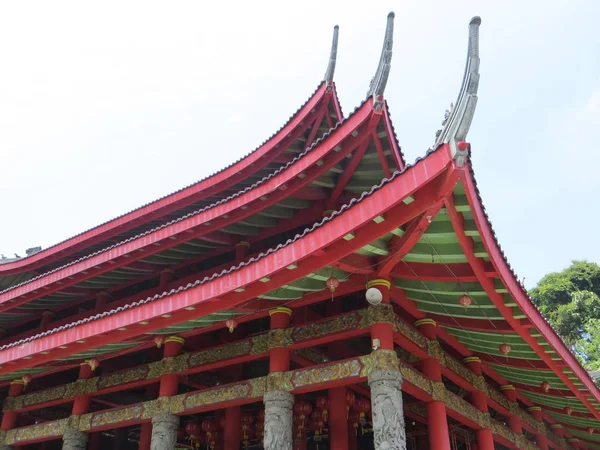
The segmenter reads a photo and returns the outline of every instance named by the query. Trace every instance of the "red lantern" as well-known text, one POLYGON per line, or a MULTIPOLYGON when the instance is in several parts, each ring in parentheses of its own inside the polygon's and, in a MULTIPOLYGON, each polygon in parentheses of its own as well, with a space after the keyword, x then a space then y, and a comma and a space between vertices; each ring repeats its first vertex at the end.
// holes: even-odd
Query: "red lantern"
POLYGON ((330 278, 326 280, 326 285, 329 289, 331 293, 334 293, 339 286, 340 282, 337 278, 333 277, 330 277, 330 278))
POLYGON ((355 405, 356 411, 360 414, 360 418, 363 419, 370 412, 371 408, 371 406, 370 401, 364 398, 358 398, 355 403, 355 405))
POLYGON ((573 411, 571 407, 570 406, 566 406, 564 409, 565 414, 570 415, 571 415, 573 411))
POLYGON ((355 397, 354 393, 348 390, 346 392, 347 418, 350 410, 350 409, 354 407, 355 403, 355 397))
POLYGON ((30 375, 23 375, 21 379, 22 379, 23 382, 25 387, 32 381, 32 376, 30 375))
POLYGON ((588 427, 588 429, 587 429, 589 434, 593 434, 595 431, 596 430, 592 427, 588 427))
POLYGON ((325 421, 327 421, 329 402, 328 398, 324 397, 318 397, 315 402, 315 405, 318 410, 322 411, 322 416, 325 421))
POLYGON ((359 413, 355 411, 351 411, 348 415, 348 421, 353 427, 355 430, 355 434, 359 424, 359 413))
POLYGON ((219 425, 221 429, 224 429, 225 427, 226 420, 225 416, 221 416, 219 419, 219 425))
POLYGON ((307 401, 299 401, 294 404, 293 410, 300 418, 300 419, 304 421, 311 414, 312 410, 312 405, 307 401))
POLYGON ((458 301, 460 305, 466 308, 472 304, 472 298, 469 296, 465 294, 465 295, 460 296, 458 301))
POLYGON ((504 343, 499 346, 499 351, 505 355, 509 355, 507 354, 510 353, 511 349, 511 346, 508 344, 504 343))
POLYGON ((252 414, 248 412, 243 412, 240 417, 240 423, 243 425, 251 426, 254 422, 254 418, 252 414))
POLYGON ((551 387, 550 383, 547 381, 543 381, 545 382, 542 382, 540 386, 541 386, 542 390, 546 393, 548 393, 551 387))
POLYGON ((229 318, 225 323, 228 328, 230 333, 234 333, 233 332, 237 326, 238 325, 236 320, 232 318, 229 318))
POLYGON ((321 410, 314 410, 311 415, 311 417, 312 421, 316 421, 324 419, 323 418, 323 411, 321 410))
MULTIPOLYGON (((214 443, 214 434, 217 430, 217 421, 211 418, 207 418, 202 421, 201 426, 202 430, 206 433, 206 441, 210 446, 212 441, 214 443)), ((214 444, 212 445, 214 448, 214 444)))
POLYGON ((200 446, 201 440, 202 428, 200 422, 196 421, 186 422, 184 429, 185 433, 188 436, 191 443, 192 447, 196 447, 196 448, 200 446))

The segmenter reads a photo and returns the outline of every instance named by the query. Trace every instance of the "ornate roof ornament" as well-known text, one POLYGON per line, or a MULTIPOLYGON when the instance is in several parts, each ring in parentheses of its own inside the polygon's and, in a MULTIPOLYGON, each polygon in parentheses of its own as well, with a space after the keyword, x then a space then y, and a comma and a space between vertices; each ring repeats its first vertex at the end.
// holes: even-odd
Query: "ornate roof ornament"
POLYGON ((337 24, 334 28, 332 44, 331 49, 330 56, 326 72, 324 77, 324 81, 328 84, 333 81, 335 70, 336 64, 338 43, 339 27, 337 24))
POLYGON ((468 146, 458 144, 466 139, 475 111, 478 97, 477 96, 480 75, 479 70, 480 61, 479 54, 479 27, 481 23, 481 19, 477 16, 471 19, 469 26, 469 38, 467 60, 461 88, 455 104, 451 104, 450 109, 446 111, 444 119, 442 123, 443 127, 436 135, 436 139, 435 148, 445 143, 449 144, 454 158, 459 167, 463 166, 465 158, 468 154, 468 146))
POLYGON ((367 97, 372 96, 376 109, 380 109, 382 105, 382 98, 388 79, 391 66, 393 43, 394 20, 395 16, 394 12, 388 13, 386 29, 382 51, 376 73, 371 82, 367 93, 367 97))

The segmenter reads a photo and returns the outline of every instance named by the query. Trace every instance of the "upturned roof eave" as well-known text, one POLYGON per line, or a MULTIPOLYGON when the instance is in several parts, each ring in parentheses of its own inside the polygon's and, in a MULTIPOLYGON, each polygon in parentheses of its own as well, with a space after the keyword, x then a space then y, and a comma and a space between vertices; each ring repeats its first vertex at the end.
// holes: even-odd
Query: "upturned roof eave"
MULTIPOLYGON (((478 228, 484 245, 501 281, 506 287, 510 295, 535 328, 568 366, 571 371, 575 374, 595 400, 600 402, 600 391, 587 371, 568 348, 553 328, 533 303, 525 288, 518 278, 501 248, 482 200, 470 159, 469 158, 463 179, 466 195, 470 205, 473 216, 478 228)), ((590 407, 590 411, 596 418, 600 418, 600 411, 590 407)), ((548 368, 558 375, 556 366, 548 368)))
POLYGON ((32 255, 4 263, 0 265, 0 276, 11 275, 33 270, 60 259, 86 247, 110 238, 141 223, 145 220, 150 220, 150 216, 158 213, 162 215, 167 214, 174 205, 183 202, 187 199, 195 198, 214 185, 222 178, 226 178, 255 163, 254 172, 258 171, 265 165, 261 162, 268 153, 275 150, 280 142, 300 123, 309 116, 313 110, 322 106, 322 102, 328 102, 333 98, 336 113, 341 115, 341 111, 334 81, 322 81, 308 99, 286 122, 282 127, 255 149, 236 161, 220 170, 190 185, 164 196, 67 239, 32 255))

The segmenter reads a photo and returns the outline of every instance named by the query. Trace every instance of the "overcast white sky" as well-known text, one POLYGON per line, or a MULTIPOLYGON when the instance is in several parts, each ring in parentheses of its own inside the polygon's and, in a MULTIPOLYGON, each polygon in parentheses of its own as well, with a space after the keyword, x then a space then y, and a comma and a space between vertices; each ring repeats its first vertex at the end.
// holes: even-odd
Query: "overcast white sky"
POLYGON ((468 22, 473 15, 481 15, 481 79, 478 110, 470 133, 474 166, 485 203, 501 243, 516 271, 531 287, 545 272, 563 269, 573 259, 599 260, 598 217, 600 97, 600 35, 597 20, 600 15, 600 1, 389 1, 215 2, 181 1, 168 2, 138 1, 69 2, 55 1, 0 2, 0 252, 11 256, 37 244, 46 247, 209 175, 252 150, 279 128, 316 88, 326 68, 333 25, 340 24, 340 41, 335 79, 345 115, 362 101, 379 58, 387 12, 396 11, 394 55, 386 95, 402 148, 409 162, 424 154, 439 127, 445 109, 458 93, 465 59, 468 22))

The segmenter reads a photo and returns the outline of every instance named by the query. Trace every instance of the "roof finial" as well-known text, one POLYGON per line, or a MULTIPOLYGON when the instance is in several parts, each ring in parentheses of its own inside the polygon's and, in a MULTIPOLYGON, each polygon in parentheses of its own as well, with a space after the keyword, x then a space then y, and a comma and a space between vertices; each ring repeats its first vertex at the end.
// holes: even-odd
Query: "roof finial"
POLYGON ((338 43, 339 27, 337 24, 334 28, 332 44, 331 49, 330 56, 326 72, 324 78, 324 82, 332 82, 334 76, 336 64, 338 43))
POLYGON ((384 41, 379 63, 376 73, 371 82, 367 96, 373 96, 374 101, 378 101, 379 96, 383 95, 385 89, 391 66, 393 42, 394 21, 395 13, 389 12, 387 19, 387 23, 384 41))
POLYGON ((449 144, 454 158, 459 167, 463 165, 465 159, 468 154, 468 146, 464 145, 458 146, 457 144, 465 140, 471 124, 475 111, 477 100, 477 94, 480 75, 479 70, 480 59, 479 58, 479 27, 481 23, 481 18, 477 16, 471 19, 469 26, 469 41, 467 58, 465 70, 461 88, 456 102, 446 114, 442 123, 443 127, 437 134, 435 147, 445 143, 449 144))

